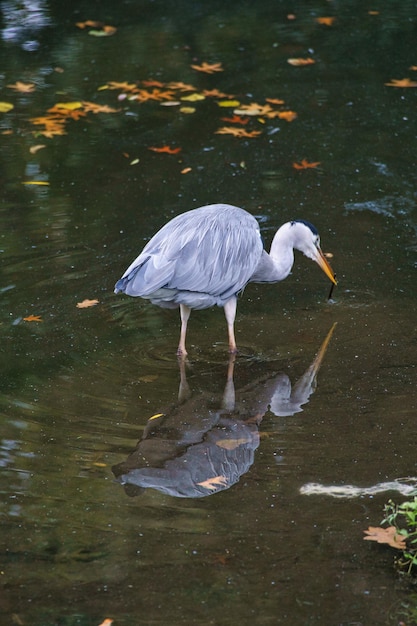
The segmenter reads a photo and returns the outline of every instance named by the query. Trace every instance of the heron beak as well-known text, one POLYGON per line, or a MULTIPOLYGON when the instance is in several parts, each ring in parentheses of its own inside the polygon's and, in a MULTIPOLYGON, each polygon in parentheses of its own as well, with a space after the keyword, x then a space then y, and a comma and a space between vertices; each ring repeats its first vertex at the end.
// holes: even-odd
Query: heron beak
POLYGON ((318 246, 317 248, 317 252, 315 260, 323 271, 335 286, 337 282, 333 271, 322 251, 318 246))

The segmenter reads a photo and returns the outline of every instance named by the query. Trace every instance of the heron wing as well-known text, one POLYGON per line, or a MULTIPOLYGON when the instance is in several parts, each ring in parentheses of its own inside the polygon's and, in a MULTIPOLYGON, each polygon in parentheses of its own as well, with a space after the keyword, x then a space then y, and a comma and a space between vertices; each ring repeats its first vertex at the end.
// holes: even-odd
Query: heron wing
POLYGON ((180 215, 169 222, 148 242, 143 251, 127 270, 116 288, 130 295, 148 296, 160 288, 206 293, 225 300, 243 288, 249 280, 258 265, 263 249, 257 220, 244 210, 226 205, 210 205, 180 215))

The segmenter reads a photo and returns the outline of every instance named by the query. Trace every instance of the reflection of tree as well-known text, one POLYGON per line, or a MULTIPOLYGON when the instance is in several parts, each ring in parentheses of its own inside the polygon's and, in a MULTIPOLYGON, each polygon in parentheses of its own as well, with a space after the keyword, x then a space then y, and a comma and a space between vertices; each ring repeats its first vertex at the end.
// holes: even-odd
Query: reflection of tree
POLYGON ((313 362, 293 387, 287 374, 273 374, 253 382, 240 392, 240 401, 236 402, 233 377, 235 361, 234 357, 230 358, 225 389, 220 400, 216 403, 210 394, 203 392, 193 397, 187 384, 184 360, 180 362, 180 378, 179 401, 167 414, 159 414, 149 419, 141 439, 127 460, 113 467, 113 473, 124 486, 128 495, 138 495, 143 488, 153 488, 172 496, 193 498, 206 496, 231 487, 249 470, 254 461, 255 451, 259 445, 259 426, 267 410, 277 416, 289 416, 301 411, 315 389, 317 375, 333 331, 333 326, 313 362))
POLYGON ((52 24, 48 12, 48 6, 46 0, 4 0, 0 5, 0 9, 3 17, 2 39, 6 42, 17 44, 21 46, 24 50, 31 52, 37 50, 40 45, 38 38, 41 31, 52 24))

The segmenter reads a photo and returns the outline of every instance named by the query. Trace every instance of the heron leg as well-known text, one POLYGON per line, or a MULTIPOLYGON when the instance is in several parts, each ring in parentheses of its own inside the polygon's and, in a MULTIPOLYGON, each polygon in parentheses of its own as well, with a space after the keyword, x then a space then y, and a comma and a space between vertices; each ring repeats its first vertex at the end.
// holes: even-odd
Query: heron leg
POLYGON ((187 330, 187 325, 191 312, 191 308, 183 304, 180 304, 181 329, 179 343, 177 351, 177 356, 187 356, 187 351, 185 345, 186 334, 187 330))
POLYGON ((234 332, 234 323, 236 315, 237 303, 237 298, 234 296, 225 303, 224 308, 225 315, 228 327, 229 351, 231 353, 236 353, 237 349, 234 332))

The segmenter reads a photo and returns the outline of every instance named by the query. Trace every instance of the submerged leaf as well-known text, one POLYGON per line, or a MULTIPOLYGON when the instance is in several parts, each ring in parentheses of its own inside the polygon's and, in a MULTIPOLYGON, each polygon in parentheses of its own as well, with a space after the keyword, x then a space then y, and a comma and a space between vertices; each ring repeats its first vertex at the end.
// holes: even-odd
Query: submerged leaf
POLYGON ((40 315, 32 315, 32 314, 28 316, 23 318, 24 321, 29 322, 40 322, 44 321, 42 320, 40 315))
POLYGON ((227 484, 227 479, 224 475, 220 475, 208 479, 204 481, 198 483, 196 484, 205 488, 213 491, 217 489, 219 485, 220 486, 226 486, 227 484))
POLYGON ((88 308, 97 305, 99 302, 99 300, 95 299, 86 299, 81 302, 77 303, 76 307, 79 308, 88 308))
POLYGON ((8 112, 14 108, 14 105, 10 103, 6 102, 0 102, 0 111, 1 113, 5 113, 8 112))

